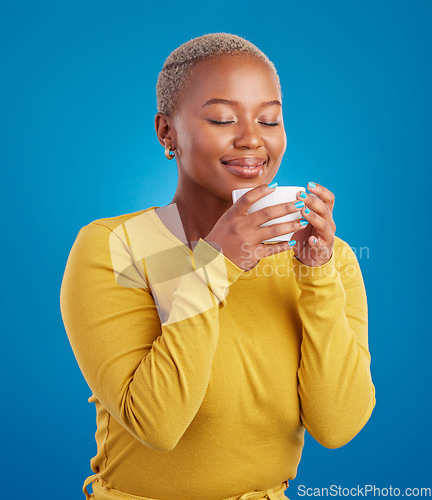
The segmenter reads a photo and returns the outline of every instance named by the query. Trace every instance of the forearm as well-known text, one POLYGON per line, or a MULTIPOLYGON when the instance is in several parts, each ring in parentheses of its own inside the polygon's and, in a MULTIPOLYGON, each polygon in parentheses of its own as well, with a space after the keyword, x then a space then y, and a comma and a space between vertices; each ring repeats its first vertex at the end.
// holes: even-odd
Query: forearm
POLYGON ((311 268, 295 263, 294 269, 301 292, 298 304, 298 310, 302 321, 303 337, 301 348, 301 360, 298 372, 299 385, 298 389, 301 402, 302 420, 308 431, 322 444, 328 447, 342 446, 358 433, 371 414, 375 401, 370 371, 370 357, 367 346, 367 311, 366 298, 359 268, 355 265, 356 275, 345 282, 349 284, 346 291, 341 275, 336 268, 334 255, 329 262, 318 268, 311 268))
MULTIPOLYGON (((230 282, 225 265, 224 257, 203 241, 200 241, 191 255, 191 263, 193 271, 187 266, 178 281, 169 312, 162 315, 168 319, 162 325, 162 333, 152 345, 151 349, 138 368, 122 399, 121 413, 123 421, 129 424, 142 441, 157 449, 164 450, 173 449, 195 416, 204 398, 209 381, 212 363, 219 339, 219 309, 224 306, 230 282)), ((161 296, 163 287, 159 284, 157 289, 161 296)), ((159 300, 158 309, 160 315, 162 306, 159 300)), ((156 300, 155 288, 151 286, 156 300)))
MULTIPOLYGON (((123 424, 144 444, 159 451, 168 451, 174 448, 198 411, 206 392, 209 380, 211 367, 219 337, 217 311, 213 310, 179 323, 170 325, 165 328, 144 357, 117 401, 119 405, 114 411, 119 415, 123 424)), ((101 387, 110 382, 112 374, 105 374, 102 369, 99 378, 101 387)))

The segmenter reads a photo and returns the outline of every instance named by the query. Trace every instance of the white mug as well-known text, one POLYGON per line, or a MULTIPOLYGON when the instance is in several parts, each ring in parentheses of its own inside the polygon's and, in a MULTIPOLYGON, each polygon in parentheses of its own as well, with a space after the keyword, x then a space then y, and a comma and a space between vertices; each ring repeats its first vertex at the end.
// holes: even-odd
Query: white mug
MULTIPOLYGON (((269 206, 295 201, 297 192, 301 191, 305 192, 306 191, 304 187, 294 186, 278 186, 274 191, 255 202, 248 210, 249 215, 250 214, 269 206)), ((300 211, 273 219, 261 225, 261 227, 269 226, 278 223, 294 221, 302 218, 300 211)), ((264 242, 290 241, 295 231, 287 234, 277 236, 263 241, 264 242)), ((233 204, 244 194, 253 188, 234 189, 232 192, 233 204)))

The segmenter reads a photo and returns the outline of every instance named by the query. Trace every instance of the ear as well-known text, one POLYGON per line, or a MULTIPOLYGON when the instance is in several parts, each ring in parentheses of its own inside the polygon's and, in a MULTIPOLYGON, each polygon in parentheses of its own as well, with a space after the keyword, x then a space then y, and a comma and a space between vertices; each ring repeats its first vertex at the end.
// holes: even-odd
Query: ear
POLYGON ((168 145, 172 145, 173 138, 172 119, 162 113, 158 112, 155 117, 155 123, 156 133, 159 141, 164 148, 168 146, 168 145))

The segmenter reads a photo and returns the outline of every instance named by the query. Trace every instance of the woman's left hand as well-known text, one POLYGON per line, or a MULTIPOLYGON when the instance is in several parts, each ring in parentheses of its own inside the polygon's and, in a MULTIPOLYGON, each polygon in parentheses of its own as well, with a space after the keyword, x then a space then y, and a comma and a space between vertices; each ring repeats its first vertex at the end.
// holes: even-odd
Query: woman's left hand
POLYGON ((305 203, 305 207, 300 212, 303 218, 310 222, 305 227, 297 231, 292 235, 292 239, 296 239, 296 244, 292 247, 296 258, 305 265, 313 267, 320 266, 329 261, 332 255, 336 228, 332 214, 335 198, 334 194, 323 186, 316 184, 314 188, 309 182, 307 189, 310 191, 305 199, 300 196, 301 192, 297 193, 296 199, 305 203), (309 209, 309 213, 306 213, 306 209, 309 209), (311 193, 317 196, 312 196, 311 193))

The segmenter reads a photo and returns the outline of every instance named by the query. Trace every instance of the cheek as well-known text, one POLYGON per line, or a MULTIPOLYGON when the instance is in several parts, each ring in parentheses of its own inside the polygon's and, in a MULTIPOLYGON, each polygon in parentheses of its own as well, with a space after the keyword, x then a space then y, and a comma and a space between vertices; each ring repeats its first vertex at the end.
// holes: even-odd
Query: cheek
POLYGON ((219 157, 223 155, 226 150, 230 145, 230 139, 227 134, 219 133, 213 129, 202 125, 196 128, 189 138, 190 153, 196 156, 212 157, 214 156, 219 157))
POLYGON ((265 146, 270 156, 271 160, 269 167, 269 171, 271 175, 275 175, 279 169, 281 164, 286 147, 286 139, 285 132, 281 131, 280 133, 276 134, 272 134, 272 136, 268 137, 265 142, 265 146))
POLYGON ((283 155, 286 149, 287 144, 286 135, 284 129, 282 129, 279 134, 276 135, 269 140, 269 146, 268 146, 272 153, 275 158, 281 158, 283 155))

